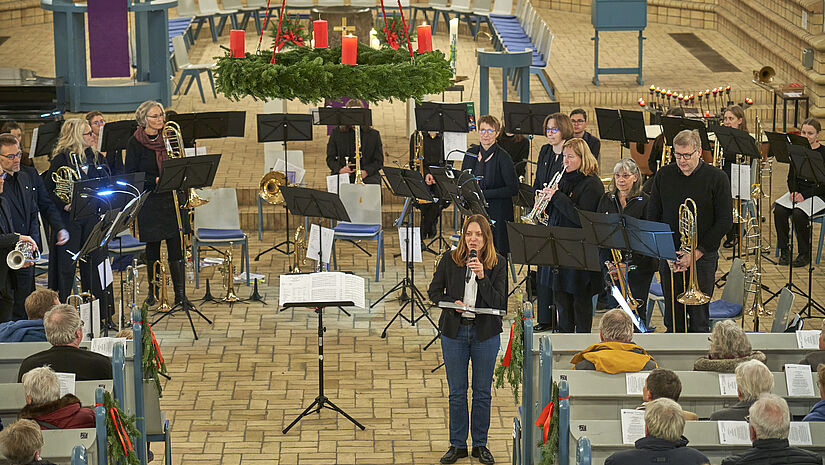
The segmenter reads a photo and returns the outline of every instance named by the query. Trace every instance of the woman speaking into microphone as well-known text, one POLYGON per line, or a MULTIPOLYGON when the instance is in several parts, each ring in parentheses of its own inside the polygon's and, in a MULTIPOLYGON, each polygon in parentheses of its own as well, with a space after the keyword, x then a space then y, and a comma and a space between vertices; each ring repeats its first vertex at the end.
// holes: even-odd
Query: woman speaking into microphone
MULTIPOLYGON (((484 464, 492 464, 495 460, 486 445, 490 420, 492 378, 502 330, 502 316, 474 313, 444 308, 438 322, 449 391, 449 448, 440 463, 449 464, 468 456, 467 443, 468 431, 472 433, 472 455, 484 464), (468 415, 467 395, 468 385, 468 366, 471 359, 473 367, 472 388, 472 415, 468 415)), ((490 225, 484 215, 471 215, 465 222, 458 247, 441 257, 428 290, 429 299, 435 303, 445 301, 469 307, 505 310, 507 301, 507 281, 506 260, 496 252, 490 225)))

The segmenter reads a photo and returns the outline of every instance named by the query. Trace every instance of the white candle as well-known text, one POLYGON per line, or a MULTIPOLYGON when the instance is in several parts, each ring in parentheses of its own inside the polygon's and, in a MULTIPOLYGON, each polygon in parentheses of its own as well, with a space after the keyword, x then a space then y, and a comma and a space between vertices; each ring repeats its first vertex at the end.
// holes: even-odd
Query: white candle
POLYGON ((380 43, 377 37, 377 33, 375 29, 373 28, 372 28, 369 33, 370 43, 371 48, 375 49, 379 49, 380 47, 380 43))
POLYGON ((458 34, 459 20, 457 17, 450 20, 449 32, 450 34, 450 60, 452 72, 455 78, 457 71, 457 40, 458 34))

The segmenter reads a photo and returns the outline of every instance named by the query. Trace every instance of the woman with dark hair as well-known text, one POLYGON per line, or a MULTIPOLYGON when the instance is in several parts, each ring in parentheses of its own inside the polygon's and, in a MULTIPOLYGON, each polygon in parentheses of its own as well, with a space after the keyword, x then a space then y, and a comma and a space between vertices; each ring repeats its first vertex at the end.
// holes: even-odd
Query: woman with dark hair
MULTIPOLYGON (((731 105, 726 108, 723 114, 723 122, 724 126, 742 130, 746 132, 748 131, 747 121, 745 116, 744 109, 738 105, 731 105)), ((740 224, 734 223, 726 235, 726 241, 722 244, 726 248, 733 248, 739 240, 740 224)), ((731 180, 732 172, 732 165, 736 163, 737 154, 724 152, 724 164, 722 168, 727 175, 731 180)), ((750 179, 746 180, 742 180, 743 183, 750 184, 750 179)), ((734 207, 739 209, 739 204, 734 207)))
MULTIPOLYGON (((360 149, 362 158, 360 162, 361 173, 355 173, 355 130, 352 126, 344 125, 334 128, 328 139, 326 162, 332 174, 339 174, 350 173, 350 183, 355 183, 355 177, 359 175, 365 184, 381 184, 381 179, 379 172, 384 163, 383 149, 380 132, 370 126, 360 126, 360 149)), ((364 108, 361 100, 349 100, 345 108, 364 108)))
MULTIPOLYGON (((491 390, 493 374, 502 330, 502 316, 444 308, 439 319, 439 328, 449 391, 449 426, 450 446, 440 463, 449 464, 468 456, 467 443, 468 431, 472 433, 472 455, 485 465, 495 462, 487 446, 491 407, 491 390), (467 400, 468 380, 468 367, 472 360, 472 413, 468 412, 467 400)), ((428 290, 430 300, 437 303, 444 301, 468 307, 507 310, 507 281, 506 260, 497 253, 489 223, 482 215, 475 214, 465 220, 461 237, 457 248, 441 257, 428 290)))
MULTIPOLYGON (((542 192, 549 197, 549 226, 580 227, 578 210, 596 211, 605 189, 598 175, 598 164, 585 141, 575 137, 564 144, 564 172, 557 187, 548 186, 542 192)), ((564 332, 591 332, 593 312, 592 296, 599 292, 601 280, 600 274, 596 272, 559 268, 553 279, 553 293, 559 319, 559 331, 564 332)))
MULTIPOLYGON (((614 166, 612 179, 607 191, 600 200, 597 211, 610 214, 620 213, 627 216, 641 219, 645 218, 649 196, 642 191, 641 173, 637 165, 632 159, 627 158, 621 160, 614 166)), ((600 255, 603 263, 610 262, 610 266, 604 271, 610 275, 605 278, 609 282, 618 278, 619 271, 625 276, 632 296, 638 301, 637 315, 647 326, 646 315, 647 298, 653 275, 658 267, 658 259, 638 254, 630 254, 620 263, 618 269, 613 265, 613 257, 611 251, 607 249, 600 249, 600 255)))
POLYGON ((498 252, 505 256, 510 252, 506 223, 514 219, 513 203, 512 199, 518 192, 518 183, 513 162, 510 156, 496 141, 501 129, 500 123, 494 116, 484 115, 478 121, 478 126, 480 145, 469 148, 461 166, 464 171, 468 170, 475 176, 480 178, 478 183, 488 204, 487 211, 492 223, 493 241, 498 252))

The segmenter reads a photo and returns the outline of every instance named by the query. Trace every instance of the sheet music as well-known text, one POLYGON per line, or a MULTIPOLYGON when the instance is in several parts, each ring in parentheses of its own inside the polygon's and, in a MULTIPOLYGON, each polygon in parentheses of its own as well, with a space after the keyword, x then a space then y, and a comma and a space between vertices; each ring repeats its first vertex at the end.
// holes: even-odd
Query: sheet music
POLYGON ((314 303, 352 301, 356 307, 365 308, 365 279, 359 276, 340 272, 319 272, 315 273, 280 275, 279 302, 281 306, 291 303, 314 303))
POLYGON ((62 397, 67 394, 75 394, 76 377, 76 373, 69 373, 57 372, 56 374, 59 382, 60 390, 60 396, 62 397))
POLYGON ((327 188, 328 192, 338 194, 339 190, 338 188, 340 184, 350 184, 349 174, 345 173, 341 173, 343 174, 338 174, 326 176, 327 188))
POLYGON ((644 410, 626 409, 621 409, 621 423, 623 444, 634 444, 636 440, 643 438, 645 435, 645 429, 644 410))
POLYGON ((744 164, 731 164, 731 194, 733 199, 737 199, 746 200, 750 199, 751 187, 751 169, 750 165, 744 164))
POLYGON ((364 291, 365 287, 365 281, 363 277, 357 275, 345 274, 344 276, 345 284, 343 287, 343 294, 344 298, 341 300, 354 302, 355 306, 359 308, 366 308, 365 295, 364 291))
POLYGON ((398 229, 399 233, 399 244, 401 251, 401 260, 406 262, 407 258, 407 247, 411 247, 413 254, 413 262, 423 262, 422 256, 421 239, 420 228, 416 227, 412 228, 412 242, 408 245, 406 241, 407 237, 407 227, 401 227, 398 229))
POLYGON ((444 153, 447 161, 462 161, 464 157, 464 153, 457 152, 449 154, 454 150, 466 151, 468 146, 467 143, 467 133, 453 132, 443 132, 443 139, 444 153))
MULTIPOLYGON (((292 184, 298 183, 298 184, 302 183, 305 175, 305 170, 299 166, 290 162, 288 165, 287 178, 289 183, 292 184)), ((284 171, 284 159, 278 158, 274 166, 274 170, 282 172, 284 171)), ((345 175, 347 179, 347 185, 349 182, 349 176, 345 175)))
POLYGON ((121 342, 126 343, 127 338, 106 337, 100 337, 92 339, 90 349, 93 352, 101 354, 111 358, 113 354, 113 349, 116 343, 121 342))
MULTIPOLYGON (((310 233, 308 238, 306 258, 317 262, 319 253, 319 226, 313 223, 310 228, 310 233)), ((334 234, 334 230, 328 228, 322 227, 323 232, 322 237, 322 244, 320 245, 323 249, 322 263, 330 263, 331 252, 333 244, 334 234)))
POLYGON ((790 424, 790 428, 788 440, 791 446, 800 446, 813 445, 810 425, 808 422, 796 422, 792 421, 790 424))
POLYGON ((801 202, 796 202, 795 207, 790 197, 790 193, 788 192, 778 199, 777 198, 776 203, 786 208, 798 208, 809 216, 816 213, 825 208, 825 202, 817 196, 810 197, 801 202))
POLYGON ((637 372, 635 373, 626 373, 626 391, 628 395, 642 395, 644 386, 646 382, 646 379, 650 372, 637 372))
POLYGON ((809 349, 818 350, 819 346, 820 330, 797 330, 796 335, 798 344, 798 348, 803 349, 809 349))
POLYGON ((307 275, 301 274, 288 274, 286 275, 280 275, 279 286, 279 305, 282 306, 286 303, 293 302, 311 302, 311 287, 306 285, 307 275))
MULTIPOLYGON (((37 144, 39 129, 39 127, 35 128, 34 128, 32 133, 31 144, 29 152, 32 157, 36 156, 35 155, 35 151, 37 144)), ((102 131, 100 135, 99 141, 102 141, 102 131)))
POLYGON ((199 146, 197 147, 184 148, 184 153, 185 157, 190 157, 206 155, 207 154, 207 150, 205 146, 199 146))
POLYGON ((718 421, 719 443, 722 444, 751 445, 748 423, 744 421, 718 421))
POLYGON ((103 289, 107 288, 113 281, 113 274, 110 262, 108 256, 104 261, 98 264, 98 273, 100 282, 103 289))
POLYGON ((718 376, 719 379, 720 393, 723 396, 738 396, 738 385, 736 379, 736 375, 733 373, 719 373, 718 376))
POLYGON ((788 395, 790 396, 815 397, 814 387, 810 365, 789 364, 785 364, 785 372, 788 395))

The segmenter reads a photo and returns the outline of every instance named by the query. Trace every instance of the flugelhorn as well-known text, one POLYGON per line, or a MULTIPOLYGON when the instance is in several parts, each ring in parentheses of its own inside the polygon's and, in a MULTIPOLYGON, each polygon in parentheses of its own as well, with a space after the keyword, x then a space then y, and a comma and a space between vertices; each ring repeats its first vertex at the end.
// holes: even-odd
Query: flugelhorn
MULTIPOLYGON (((537 221, 542 224, 546 225, 549 219, 545 211, 550 200, 547 195, 543 195, 541 191, 537 191, 533 208, 529 214, 521 217, 522 222, 535 225, 537 221)), ((545 188, 556 188, 561 178, 564 171, 562 170, 555 174, 549 183, 545 184, 545 188)))
POLYGON ((35 245, 29 242, 19 241, 15 244, 15 248, 7 255, 7 264, 10 269, 16 270, 21 268, 28 262, 35 262, 40 259, 40 253, 35 245))

